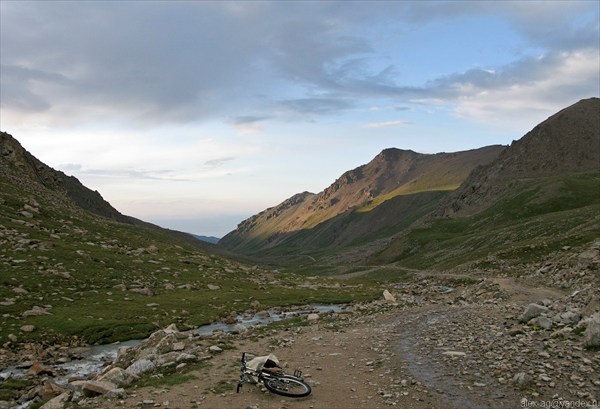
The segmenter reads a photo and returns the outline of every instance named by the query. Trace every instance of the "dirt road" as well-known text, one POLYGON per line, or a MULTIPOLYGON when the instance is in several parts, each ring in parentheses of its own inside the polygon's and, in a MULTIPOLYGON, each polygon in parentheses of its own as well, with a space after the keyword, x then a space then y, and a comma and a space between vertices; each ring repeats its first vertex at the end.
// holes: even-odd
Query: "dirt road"
POLYGON ((253 331, 233 336, 225 336, 230 347, 214 357, 207 368, 193 372, 194 379, 180 385, 129 389, 128 398, 119 400, 93 399, 90 406, 101 408, 123 407, 296 409, 373 409, 395 407, 422 409, 429 408, 517 408, 549 401, 592 404, 600 395, 600 355, 581 347, 581 338, 568 332, 560 333, 565 325, 557 324, 556 330, 542 330, 520 323, 517 319, 527 302, 544 300, 556 313, 572 306, 573 298, 551 289, 526 287, 511 281, 489 281, 460 289, 437 288, 428 284, 407 286, 392 291, 398 298, 398 304, 374 304, 355 307, 352 311, 324 317, 309 325, 286 329, 253 331), (314 391, 308 398, 294 399, 278 396, 252 385, 244 385, 240 394, 235 392, 239 371, 239 360, 242 350, 258 354, 275 353, 290 372, 299 367, 314 391))

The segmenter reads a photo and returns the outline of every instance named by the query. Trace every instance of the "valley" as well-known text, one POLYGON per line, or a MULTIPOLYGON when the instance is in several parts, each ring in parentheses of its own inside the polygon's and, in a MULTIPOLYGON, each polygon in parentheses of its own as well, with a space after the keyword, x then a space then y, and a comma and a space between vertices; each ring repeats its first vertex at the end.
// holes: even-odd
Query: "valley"
POLYGON ((347 172, 321 193, 300 193, 246 220, 216 245, 124 215, 75 179, 40 162, 9 134, 0 133, 0 371, 13 366, 27 372, 17 377, 6 376, 0 388, 0 408, 135 407, 205 408, 381 408, 393 406, 416 408, 513 408, 528 402, 583 402, 592 408, 600 395, 600 99, 590 98, 562 110, 507 147, 490 146, 468 151, 427 155, 400 149, 385 149, 370 162, 347 172), (276 354, 290 369, 301 368, 314 393, 301 400, 284 399, 247 384, 236 394, 239 360, 242 351, 276 354), (59 382, 58 364, 78 364, 83 347, 135 340, 145 340, 138 345, 120 349, 115 359, 108 359, 96 373, 59 382), (198 334, 197 327, 213 323, 237 324, 238 316, 269 318, 275 311, 299 313, 295 318, 252 328, 242 325, 231 331, 198 334), (330 312, 311 311, 313 305, 344 305, 342 310, 330 312))

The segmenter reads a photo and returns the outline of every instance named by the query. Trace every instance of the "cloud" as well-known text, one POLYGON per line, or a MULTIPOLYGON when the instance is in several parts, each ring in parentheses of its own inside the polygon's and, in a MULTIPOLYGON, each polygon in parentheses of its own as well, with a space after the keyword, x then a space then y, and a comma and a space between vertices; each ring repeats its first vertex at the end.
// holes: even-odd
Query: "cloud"
MULTIPOLYGON (((249 2, 0 2, 2 65, 1 71, 3 123, 28 120, 51 125, 103 122, 108 119, 148 127, 166 123, 183 124, 217 119, 226 122, 233 112, 253 112, 248 116, 237 116, 231 123, 242 133, 261 132, 268 120, 312 120, 316 117, 343 113, 364 103, 373 106, 383 100, 401 107, 420 101, 440 101, 465 107, 464 102, 485 91, 498 96, 519 89, 530 90, 532 82, 545 83, 545 87, 580 95, 583 88, 596 89, 589 76, 571 81, 572 91, 565 89, 563 80, 552 81, 552 69, 562 66, 565 56, 598 51, 599 20, 597 6, 592 2, 444 2, 249 2), (502 21, 522 38, 524 53, 494 67, 477 67, 464 72, 442 72, 421 85, 402 82, 403 62, 381 53, 380 40, 440 22, 462 23, 482 16, 502 21)), ((543 97, 531 101, 541 107, 547 105, 543 97)), ((477 110, 462 109, 463 116, 477 110)))
POLYGON ((559 53, 532 61, 524 61, 520 64, 515 64, 505 71, 486 79, 483 84, 476 81, 466 81, 465 77, 461 82, 455 82, 454 86, 462 89, 457 99, 455 111, 457 115, 489 123, 502 124, 508 117, 517 126, 528 127, 554 113, 565 106, 576 102, 583 97, 600 96, 600 82, 598 76, 599 64, 597 50, 587 50, 582 52, 559 53), (528 77, 528 81, 522 81, 523 77, 528 77), (530 72, 521 74, 521 71, 530 72), (537 73, 531 76, 532 71, 537 73))
POLYGON ((260 132, 263 130, 262 122, 270 118, 267 116, 240 116, 235 118, 234 118, 229 121, 240 133, 244 134, 248 134, 260 132))
POLYGON ((317 115, 323 115, 348 110, 355 107, 355 103, 347 99, 332 97, 312 97, 310 98, 300 98, 280 101, 279 104, 285 111, 303 116, 304 115, 311 117, 317 115))
POLYGON ((398 120, 396 121, 390 121, 373 123, 369 123, 362 126, 364 128, 369 129, 373 129, 391 127, 403 126, 411 124, 411 122, 407 121, 398 120))
POLYGON ((69 163, 67 164, 61 164, 57 167, 66 173, 74 173, 81 177, 89 177, 107 179, 112 180, 116 179, 129 180, 143 180, 170 181, 190 181, 188 179, 177 176, 177 172, 173 170, 161 169, 146 170, 140 169, 115 169, 85 168, 80 164, 69 163))
POLYGON ((226 163, 235 160, 235 158, 233 157, 221 157, 223 158, 210 159, 212 160, 205 161, 203 167, 207 168, 212 169, 220 167, 226 163))

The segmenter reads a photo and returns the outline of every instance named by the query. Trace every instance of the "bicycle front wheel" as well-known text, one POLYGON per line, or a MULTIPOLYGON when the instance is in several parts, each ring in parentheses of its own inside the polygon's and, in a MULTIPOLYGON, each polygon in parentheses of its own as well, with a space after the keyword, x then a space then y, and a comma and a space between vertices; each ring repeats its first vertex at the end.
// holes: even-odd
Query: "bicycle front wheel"
POLYGON ((311 387, 301 380, 295 377, 285 375, 283 376, 276 376, 266 379, 264 383, 267 389, 274 393, 284 396, 291 397, 303 397, 308 396, 311 392, 311 387))

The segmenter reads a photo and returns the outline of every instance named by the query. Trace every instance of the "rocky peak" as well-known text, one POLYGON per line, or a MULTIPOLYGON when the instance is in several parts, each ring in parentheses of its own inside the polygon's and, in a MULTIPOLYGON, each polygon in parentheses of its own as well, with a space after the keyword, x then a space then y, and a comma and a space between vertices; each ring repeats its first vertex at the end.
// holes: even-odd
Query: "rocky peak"
POLYGON ((119 212, 103 199, 99 192, 88 189, 75 177, 69 176, 46 165, 30 153, 12 136, 5 132, 0 132, 0 170, 3 176, 11 179, 30 190, 35 189, 37 194, 46 195, 52 193, 55 198, 62 198, 89 212, 105 217, 123 222, 130 223, 130 219, 119 212))
POLYGON ((550 176, 564 173, 594 171, 600 170, 600 98, 591 98, 583 100, 560 111, 535 127, 518 141, 514 141, 511 145, 498 159, 493 165, 496 175, 506 177, 529 177, 550 176))
POLYGON ((596 172, 600 171, 600 98, 592 98, 582 100, 560 111, 535 127, 522 138, 514 142, 499 155, 497 159, 488 165, 475 169, 460 187, 442 205, 436 215, 447 215, 457 213, 471 214, 486 208, 510 188, 504 185, 513 180, 540 178, 576 173, 596 172))

